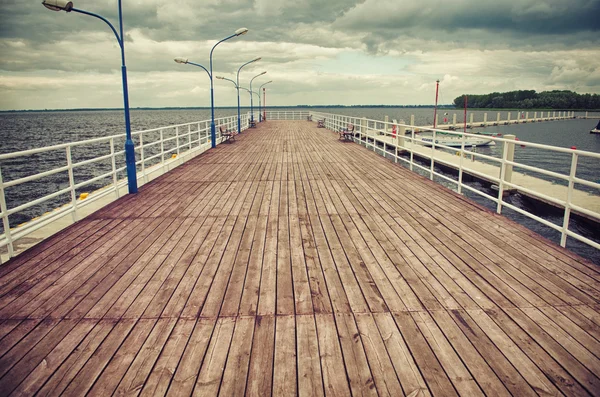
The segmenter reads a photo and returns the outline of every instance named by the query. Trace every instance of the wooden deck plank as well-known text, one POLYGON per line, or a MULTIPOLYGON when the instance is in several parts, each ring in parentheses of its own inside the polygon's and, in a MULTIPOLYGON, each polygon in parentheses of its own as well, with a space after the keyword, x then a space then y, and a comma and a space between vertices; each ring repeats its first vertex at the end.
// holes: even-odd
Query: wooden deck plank
POLYGON ((219 145, 142 187, 137 195, 124 197, 0 267, 0 394, 31 395, 85 394, 98 395, 294 395, 313 396, 380 395, 435 396, 464 395, 595 395, 600 388, 600 268, 474 203, 351 142, 338 141, 336 135, 305 121, 268 122, 242 135, 231 145, 219 145))
POLYGON ((179 319, 169 336, 157 360, 152 368, 150 373, 142 386, 141 391, 134 388, 134 392, 142 396, 159 395, 165 395, 168 389, 183 354, 196 324, 196 319, 179 319))
POLYGON ((170 334, 178 321, 173 318, 168 319, 158 319, 157 323, 139 351, 134 360, 127 370, 116 389, 114 394, 119 396, 126 395, 136 395, 142 390, 143 386, 162 350, 170 334))
POLYGON ((85 337, 83 341, 74 349, 68 357, 51 375, 42 388, 38 391, 38 395, 47 396, 58 395, 62 394, 69 385, 76 377, 79 372, 100 345, 115 326, 115 322, 111 321, 101 320, 85 337))
POLYGON ((123 342, 122 346, 118 349, 112 357, 109 362, 88 393, 91 396, 103 396, 112 395, 133 361, 152 330, 156 323, 156 319, 140 319, 123 342))
POLYGON ((377 391, 379 396, 398 396, 403 394, 400 383, 382 338, 371 314, 357 314, 355 317, 359 332, 374 380, 377 391))
POLYGON ((235 329, 222 380, 219 395, 226 397, 231 396, 244 396, 246 391, 246 386, 248 375, 252 344, 255 325, 255 317, 251 316, 244 316, 238 318, 235 325, 235 329))
MULTIPOLYGON (((230 317, 222 317, 217 320, 213 334, 199 373, 193 393, 196 396, 217 396, 219 390, 228 353, 235 326, 235 319, 230 317)), ((172 395, 184 395, 185 393, 176 392, 172 395)))
POLYGON ((275 316, 262 316, 258 315, 256 319, 252 345, 252 349, 246 389, 246 394, 250 396, 264 396, 271 395, 273 379, 271 375, 273 370, 275 339, 275 316))
POLYGON ((273 371, 273 382, 272 391, 273 395, 289 396, 298 394, 297 387, 298 379, 297 374, 296 321, 294 315, 281 315, 276 317, 276 324, 273 371))
MULTIPOLYGON (((88 320, 84 319, 77 324, 66 337, 59 341, 55 348, 45 356, 43 360, 27 373, 26 377, 23 381, 13 392, 14 395, 34 395, 54 373, 64 361, 88 334, 97 323, 97 320, 88 320)), ((14 387, 17 383, 13 378, 9 387, 3 386, 2 389, 8 392, 10 387, 14 387)))
POLYGON ((315 319, 313 315, 296 315, 297 361, 298 395, 303 396, 324 396, 324 389, 322 371, 319 355, 319 344, 315 319))
POLYGON ((319 344, 319 348, 325 393, 326 396, 345 396, 350 395, 350 385, 348 380, 343 376, 347 374, 340 345, 340 340, 336 330, 335 321, 332 314, 316 314, 315 319, 319 344))

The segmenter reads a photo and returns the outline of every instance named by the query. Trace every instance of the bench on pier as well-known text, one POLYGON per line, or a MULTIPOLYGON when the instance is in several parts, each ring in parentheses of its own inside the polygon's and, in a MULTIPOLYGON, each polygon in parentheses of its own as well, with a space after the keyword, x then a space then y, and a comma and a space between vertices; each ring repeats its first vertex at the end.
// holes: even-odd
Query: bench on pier
POLYGON ((318 120, 317 123, 317 127, 320 128, 325 128, 325 119, 321 120, 318 120))
POLYGON ((256 128, 257 124, 255 120, 250 120, 249 123, 249 128, 256 128))
POLYGON ((353 137, 355 128, 353 124, 348 124, 346 128, 347 129, 340 129, 339 134, 339 139, 348 140, 353 140, 353 137))
POLYGON ((230 142, 234 140, 237 133, 235 130, 229 130, 225 125, 221 125, 219 128, 220 134, 222 138, 222 141, 230 142))
POLYGON ((307 121, 312 121, 312 115, 308 115, 307 117, 307 121))

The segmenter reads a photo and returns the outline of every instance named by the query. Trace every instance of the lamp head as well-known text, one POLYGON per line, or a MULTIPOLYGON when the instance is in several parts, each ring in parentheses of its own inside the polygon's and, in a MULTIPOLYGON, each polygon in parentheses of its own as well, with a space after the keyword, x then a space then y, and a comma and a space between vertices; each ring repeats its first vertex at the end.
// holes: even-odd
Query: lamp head
POLYGON ((258 75, 259 76, 263 75, 267 73, 266 71, 263 72, 258 75))
POLYGON ((260 60, 263 58, 259 57, 257 58, 256 58, 250 62, 255 62, 260 60))
POLYGON ((186 58, 180 57, 178 57, 173 60, 177 63, 183 64, 187 64, 188 63, 188 59, 186 58))
POLYGON ((215 76, 216 79, 224 80, 224 77, 222 76, 215 76))
POLYGON ((72 8, 73 8, 73 4, 71 1, 63 0, 45 0, 41 2, 45 7, 51 10, 56 11, 62 11, 71 12, 72 8))
POLYGON ((236 36, 240 36, 245 34, 249 31, 248 30, 247 28, 240 28, 236 30, 235 33, 236 36))

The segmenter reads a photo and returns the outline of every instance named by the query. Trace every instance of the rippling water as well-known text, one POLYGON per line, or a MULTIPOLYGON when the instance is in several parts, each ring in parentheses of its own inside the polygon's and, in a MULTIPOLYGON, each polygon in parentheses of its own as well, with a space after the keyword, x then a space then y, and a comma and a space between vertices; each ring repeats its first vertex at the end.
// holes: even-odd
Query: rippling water
MULTIPOLYGON (((124 134, 123 111, 73 111, 69 112, 52 112, 0 113, 0 153, 7 153, 106 136, 124 134)), ((573 120, 490 127, 484 130, 491 132, 516 135, 519 140, 569 148, 575 145, 578 149, 600 153, 600 135, 588 134, 598 120, 573 120)), ((210 119, 210 110, 131 110, 132 131, 137 131, 210 119)), ((7 181, 66 165, 65 149, 0 162, 3 180, 7 181)), ((433 109, 411 108, 312 108, 310 110, 380 120, 387 116, 391 119, 403 120, 408 123, 413 114, 417 125, 429 125, 433 123, 433 109)), ((7 205, 12 208, 68 186, 68 173, 62 172, 6 190, 7 205)), ((515 155, 516 161, 568 175, 571 157, 541 150, 517 148, 515 155)), ((70 201, 71 197, 67 194, 10 216, 11 225, 19 224, 70 201)), ((111 169, 110 160, 75 169, 74 178, 76 183, 107 172, 111 169)), ((72 155, 75 162, 108 153, 108 143, 74 147, 72 155)), ((554 241, 559 241, 558 233, 518 214, 506 210, 506 215, 554 241)), ((600 164, 596 161, 580 158, 577 177, 600 182, 600 164)), ((600 264, 600 252, 569 240, 569 247, 600 264)), ((562 212, 550 209, 530 208, 535 213, 558 224, 562 222, 562 212)), ((440 111, 440 123, 446 116, 450 121, 456 112, 458 124, 462 122, 463 112, 444 109, 440 111)), ((476 149, 479 152, 496 157, 501 157, 502 145, 476 149)), ((574 225, 580 232, 589 237, 598 240, 598 231, 586 225, 574 225)), ((109 184, 112 180, 108 177, 82 189, 76 193, 89 192, 109 184)), ((533 207, 526 198, 516 195, 510 198, 520 207, 533 207)), ((232 116, 237 113, 235 109, 216 109, 216 117, 232 116)), ((473 111, 475 121, 483 121, 483 111, 473 111)), ((496 112, 488 112, 488 121, 496 120, 496 112)), ((492 207, 477 195, 473 199, 487 206, 492 207)), ((124 157, 119 156, 117 167, 124 166, 124 157)), ((596 195, 600 193, 593 189, 577 186, 596 195)), ((124 140, 116 142, 116 148, 123 148, 124 140)), ((501 112, 501 119, 506 119, 508 112, 501 112)), ((166 131, 166 136, 174 135, 174 131, 166 131)), ((517 113, 512 111, 512 119, 517 118, 517 113)), ((308 110, 295 108, 287 110, 308 110)))

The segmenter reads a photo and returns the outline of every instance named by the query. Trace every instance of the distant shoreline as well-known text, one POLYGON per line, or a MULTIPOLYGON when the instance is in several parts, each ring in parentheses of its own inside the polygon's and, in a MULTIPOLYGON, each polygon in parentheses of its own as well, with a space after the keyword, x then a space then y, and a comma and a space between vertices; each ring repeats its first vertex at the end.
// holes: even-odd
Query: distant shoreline
MULTIPOLYGON (((434 108, 434 105, 297 105, 295 106, 268 106, 267 109, 290 109, 339 108, 434 108)), ((114 111, 123 111, 123 108, 76 108, 72 109, 42 109, 0 110, 0 113, 42 113, 65 112, 91 112, 114 111)), ((176 110, 210 110, 210 107, 136 107, 129 110, 136 111, 176 110)), ((600 109, 527 109, 528 112, 535 111, 560 111, 595 112, 600 112, 600 109)), ((523 109, 512 109, 504 108, 500 109, 492 108, 469 108, 468 111, 520 111, 526 111, 523 109)), ((462 109, 458 109, 453 105, 438 105, 438 109, 449 109, 462 111, 462 109)), ((215 109, 225 110, 230 109, 238 109, 232 105, 231 107, 216 107, 215 109)), ((249 109, 249 107, 242 107, 244 110, 249 109)))

